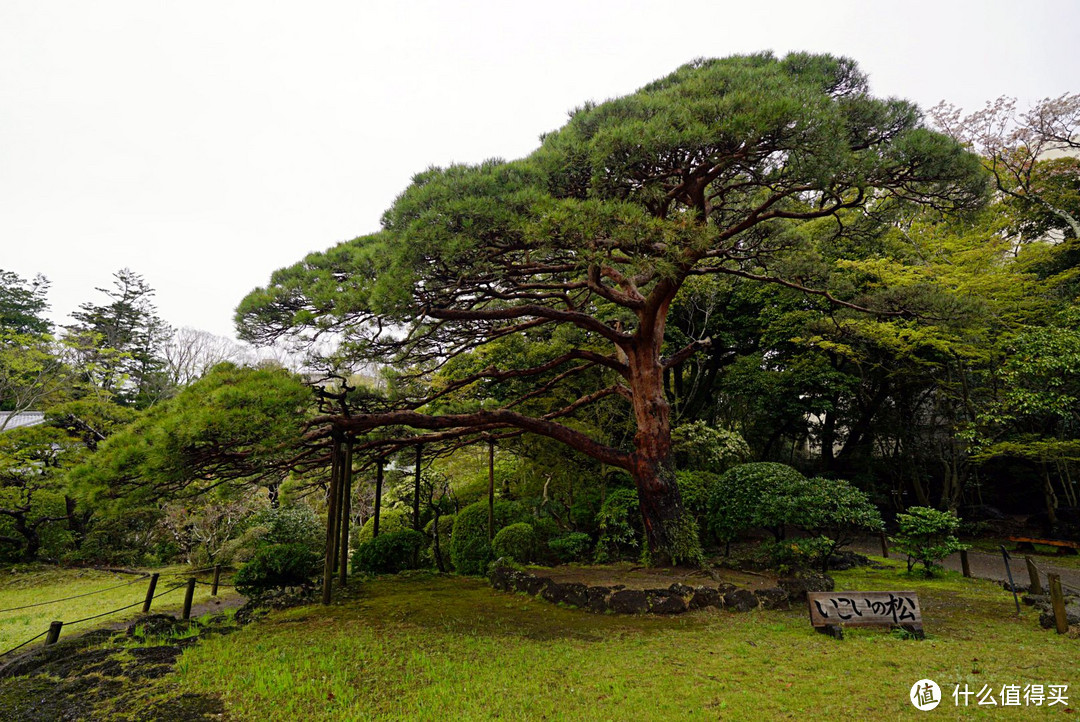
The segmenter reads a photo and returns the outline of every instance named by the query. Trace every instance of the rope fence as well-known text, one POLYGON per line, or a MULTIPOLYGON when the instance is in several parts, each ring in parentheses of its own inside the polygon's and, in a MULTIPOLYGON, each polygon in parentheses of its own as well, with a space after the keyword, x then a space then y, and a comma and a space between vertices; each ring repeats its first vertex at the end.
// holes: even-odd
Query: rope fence
MULTIPOLYGON (((1025 561, 1030 561, 1032 567, 1033 567, 1044 576, 1048 577, 1052 573, 1041 567, 1032 559, 1029 557, 1025 557, 1025 561)), ((1062 589, 1073 595, 1080 595, 1080 588, 1074 587, 1063 582, 1061 582, 1062 589)))
POLYGON ((150 582, 144 599, 106 612, 99 613, 69 622, 53 621, 50 625, 49 629, 1 653, 0 658, 4 657, 45 636, 45 646, 55 644, 63 627, 68 627, 104 617, 142 605, 144 614, 149 612, 152 600, 156 599, 186 586, 187 591, 184 600, 182 618, 187 621, 190 617, 194 590, 197 583, 213 587, 212 595, 216 596, 218 586, 234 588, 234 585, 220 583, 220 566, 167 575, 171 577, 187 576, 186 581, 173 585, 162 591, 155 593, 159 574, 144 574, 139 578, 117 585, 99 590, 48 601, 1 610, 0 613, 42 606, 93 595, 127 586, 150 577, 150 582), (215 581, 211 583, 198 580, 192 575, 207 571, 214 571, 215 581))
POLYGON ((41 602, 0 610, 0 613, 15 611, 53 604, 78 598, 90 596, 130 585, 148 578, 149 574, 145 573, 135 579, 109 587, 94 591, 70 596, 64 598, 41 602))
MULTIPOLYGON (((145 599, 107 612, 94 615, 70 622, 63 622, 64 626, 67 627, 113 614, 145 603, 145 599)), ((156 593, 151 599, 156 599, 178 589, 185 587, 185 584, 180 584, 171 587, 161 592, 156 593)))

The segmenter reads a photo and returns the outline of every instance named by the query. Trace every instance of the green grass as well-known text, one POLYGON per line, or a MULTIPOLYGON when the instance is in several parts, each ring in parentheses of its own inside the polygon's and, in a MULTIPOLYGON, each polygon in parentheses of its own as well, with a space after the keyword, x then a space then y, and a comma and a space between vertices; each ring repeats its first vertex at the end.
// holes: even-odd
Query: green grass
POLYGON ((885 570, 858 570, 837 574, 837 589, 915 589, 920 596, 928 639, 920 643, 882 629, 854 629, 840 642, 811 631, 805 609, 740 614, 710 609, 670 618, 597 615, 493 590, 480 580, 426 575, 381 578, 353 585, 346 596, 329 607, 313 606, 278 612, 229 636, 210 638, 185 653, 178 668, 181 690, 220 695, 235 719, 297 720, 428 719, 750 719, 875 719, 920 718, 908 701, 910 685, 926 676, 940 683, 946 697, 934 714, 944 718, 1028 719, 1062 711, 1056 708, 955 709, 951 695, 953 685, 966 683, 977 691, 985 684, 1069 684, 1074 707, 1080 707, 1079 641, 1042 630, 1029 608, 1017 620, 1011 597, 994 584, 952 576, 926 581, 891 567, 885 570))
MULTIPOLYGON (((70 627, 65 627, 62 636, 129 619, 140 614, 150 578, 139 579, 132 575, 89 569, 77 569, 40 565, 0 568, 0 610, 59 599, 115 587, 110 590, 57 603, 0 613, 0 653, 46 630, 54 619, 69 622, 109 611, 126 605, 141 602, 130 609, 70 627)), ((160 593, 185 581, 187 568, 182 565, 151 570, 161 574, 156 591, 160 593)), ((178 613, 182 608, 184 589, 180 588, 154 600, 151 611, 178 613)), ((200 584, 196 586, 193 604, 210 600, 210 586, 200 584)), ((224 597, 231 589, 221 589, 218 597, 224 597)))

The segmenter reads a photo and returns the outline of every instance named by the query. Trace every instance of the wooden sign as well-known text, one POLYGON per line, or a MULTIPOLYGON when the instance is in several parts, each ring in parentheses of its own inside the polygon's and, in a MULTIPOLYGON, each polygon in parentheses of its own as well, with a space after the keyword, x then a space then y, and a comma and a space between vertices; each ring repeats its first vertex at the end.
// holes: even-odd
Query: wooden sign
POLYGON ((903 627, 920 640, 924 637, 922 626, 921 611, 916 593, 912 591, 897 591, 867 592, 852 591, 848 592, 809 592, 807 596, 812 626, 818 631, 842 639, 842 627, 847 626, 880 626, 903 627))

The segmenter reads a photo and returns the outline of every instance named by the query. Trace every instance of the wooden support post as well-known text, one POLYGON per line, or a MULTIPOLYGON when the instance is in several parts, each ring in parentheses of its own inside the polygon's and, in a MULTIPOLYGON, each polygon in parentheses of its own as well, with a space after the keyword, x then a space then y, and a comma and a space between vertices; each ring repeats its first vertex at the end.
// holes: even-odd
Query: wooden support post
POLYGON ((328 498, 327 533, 325 550, 322 601, 323 605, 328 605, 331 600, 332 582, 335 569, 335 556, 337 545, 336 526, 339 476, 338 461, 338 453, 339 437, 335 434, 332 447, 332 466, 328 498))
POLYGON ((340 525, 342 468, 341 446, 340 437, 335 435, 332 447, 332 476, 330 492, 332 496, 328 510, 328 532, 333 538, 333 550, 331 562, 331 575, 336 571, 338 562, 338 532, 340 525))
POLYGON ((378 536, 379 532, 381 509, 381 500, 383 480, 383 471, 384 459, 378 459, 377 464, 375 502, 375 509, 373 529, 373 538, 378 536))
POLYGON ((1056 574, 1048 574, 1048 580, 1050 589, 1050 593, 1057 634, 1065 634, 1068 630, 1068 623, 1063 592, 1060 580, 1060 575, 1056 574))
POLYGON ((63 621, 53 621, 50 625, 45 641, 45 645, 52 645, 57 642, 63 625, 63 621))
POLYGON ((197 579, 192 577, 188 579, 185 594, 182 617, 183 620, 189 620, 190 618, 193 597, 197 579))
POLYGON ((1030 581, 1029 586, 1029 594, 1042 595, 1045 591, 1042 586, 1038 570, 1030 556, 1025 556, 1025 560, 1030 581))
POLYGON ((968 578, 972 577, 971 573, 968 550, 964 549, 960 551, 960 557, 962 569, 962 573, 964 577, 968 578))
POLYGON ((222 565, 218 564, 214 566, 214 573, 211 592, 211 596, 217 597, 219 586, 220 580, 221 566, 222 565))
POLYGON ((1027 565, 1027 573, 1030 583, 1027 588, 1028 594, 1037 595, 1043 595, 1048 593, 1042 587, 1042 581, 1039 577, 1039 568, 1035 566, 1035 562, 1031 561, 1031 557, 1024 557, 1024 561, 1027 565))
POLYGON ((352 438, 346 440, 343 462, 341 466, 341 499, 340 506, 341 510, 339 524, 340 530, 338 575, 340 585, 345 586, 347 583, 350 517, 351 511, 352 469, 353 458, 352 449, 352 438))
POLYGON ((420 520, 420 505, 421 475, 422 445, 418 444, 415 449, 415 474, 414 487, 413 510, 413 528, 417 531, 421 531, 420 520))
POLYGON ((142 611, 143 615, 149 613, 159 577, 159 573, 153 573, 151 576, 142 611))
POLYGON ((489 542, 493 540, 494 534, 494 440, 488 439, 489 451, 488 467, 489 483, 489 503, 488 530, 489 542))
POLYGON ((1021 616, 1020 604, 1019 601, 1016 586, 1011 571, 1009 563, 1010 555, 1003 545, 998 545, 1002 553, 1010 589, 1014 596, 1014 600, 1016 607, 1016 612, 1017 618, 1021 616))
POLYGON ((879 537, 880 535, 880 544, 883 558, 889 558, 889 551, 887 539, 886 535, 884 531, 881 531, 879 537))

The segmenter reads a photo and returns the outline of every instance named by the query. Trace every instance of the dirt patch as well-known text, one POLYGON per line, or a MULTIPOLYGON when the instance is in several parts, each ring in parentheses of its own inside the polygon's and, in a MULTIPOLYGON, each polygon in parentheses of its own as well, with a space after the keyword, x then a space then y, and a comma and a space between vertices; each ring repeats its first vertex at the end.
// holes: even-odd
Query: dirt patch
POLYGON ((102 629, 27 653, 0 669, 0 718, 26 721, 43 720, 151 719, 202 720, 219 718, 224 711, 224 704, 216 697, 178 693, 173 685, 156 683, 171 672, 183 649, 207 634, 234 632, 239 625, 225 615, 219 615, 204 625, 175 619, 169 615, 153 614, 130 622, 124 630, 102 629))
POLYGON ((714 567, 715 579, 702 569, 687 567, 645 567, 629 564, 584 566, 570 565, 560 565, 553 567, 529 566, 526 570, 537 576, 548 578, 560 583, 573 583, 595 586, 613 587, 621 585, 625 589, 641 590, 657 588, 667 588, 674 584, 681 584, 691 587, 703 585, 714 586, 725 583, 746 589, 763 589, 777 586, 777 576, 714 567))

